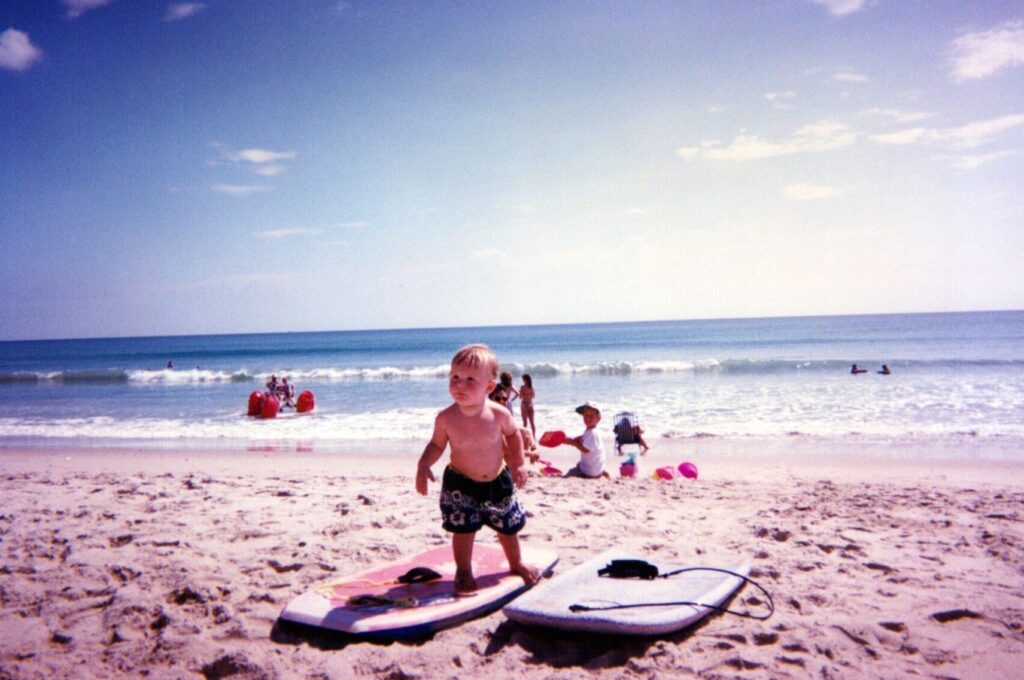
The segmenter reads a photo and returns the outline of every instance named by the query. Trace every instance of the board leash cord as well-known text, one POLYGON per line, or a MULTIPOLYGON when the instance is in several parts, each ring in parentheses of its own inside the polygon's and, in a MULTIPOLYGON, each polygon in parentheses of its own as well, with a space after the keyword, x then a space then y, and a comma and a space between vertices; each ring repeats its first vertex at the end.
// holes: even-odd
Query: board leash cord
POLYGON ((770 593, 757 582, 744 575, 725 569, 710 567, 687 567, 660 575, 656 566, 641 560, 615 560, 598 571, 598 575, 613 578, 637 578, 645 580, 664 579, 686 572, 707 571, 722 573, 739 578, 746 583, 750 583, 765 595, 768 612, 764 614, 757 614, 747 611, 737 611, 711 604, 689 601, 676 601, 598 605, 594 606, 576 603, 569 606, 569 610, 573 612, 603 611, 647 607, 679 606, 684 605, 704 607, 720 612, 757 620, 765 620, 771 617, 774 612, 774 604, 770 593))

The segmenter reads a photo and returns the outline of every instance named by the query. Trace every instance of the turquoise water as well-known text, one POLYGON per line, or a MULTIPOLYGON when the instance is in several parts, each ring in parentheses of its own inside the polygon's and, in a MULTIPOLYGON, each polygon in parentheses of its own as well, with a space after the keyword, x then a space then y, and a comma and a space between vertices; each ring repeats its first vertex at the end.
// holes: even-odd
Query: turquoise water
POLYGON ((0 446, 67 442, 160 440, 193 442, 299 440, 323 447, 355 440, 426 440, 435 413, 448 403, 445 378, 451 355, 463 344, 482 341, 495 348, 503 367, 516 374, 532 373, 537 393, 537 420, 539 429, 577 428, 573 406, 586 399, 602 403, 606 418, 619 410, 634 410, 651 437, 744 439, 749 437, 830 438, 916 441, 968 439, 1014 445, 1024 441, 1024 312, 785 318, 378 331, 0 342, 0 446), (318 406, 313 416, 261 421, 244 417, 248 393, 261 388, 272 373, 288 376, 298 389, 314 391, 318 406), (848 372, 854 361, 870 371, 855 377, 848 372), (883 362, 894 369, 887 377, 876 372, 883 362))

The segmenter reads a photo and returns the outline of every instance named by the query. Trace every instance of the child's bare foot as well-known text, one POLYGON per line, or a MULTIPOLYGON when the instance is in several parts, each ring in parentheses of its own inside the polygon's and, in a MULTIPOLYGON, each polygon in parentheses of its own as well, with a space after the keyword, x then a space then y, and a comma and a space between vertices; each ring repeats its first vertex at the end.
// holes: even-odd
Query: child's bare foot
POLYGON ((531 565, 527 565, 520 562, 515 565, 510 565, 510 570, 511 572, 519 575, 529 585, 535 585, 539 580, 540 574, 537 568, 531 565))
POLYGON ((475 578, 471 572, 458 570, 455 575, 455 590, 459 593, 468 593, 476 591, 478 587, 475 578))

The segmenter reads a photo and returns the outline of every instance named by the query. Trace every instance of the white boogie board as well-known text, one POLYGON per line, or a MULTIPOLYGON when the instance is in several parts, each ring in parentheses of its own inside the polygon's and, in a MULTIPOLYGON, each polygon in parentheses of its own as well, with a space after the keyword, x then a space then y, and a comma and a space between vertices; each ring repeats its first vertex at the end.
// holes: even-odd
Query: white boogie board
MULTIPOLYGON (((494 611, 530 587, 521 578, 509 572, 501 547, 478 543, 473 548, 473 571, 479 588, 470 594, 456 594, 454 586, 455 566, 450 546, 439 547, 349 576, 331 580, 300 595, 290 602, 280 614, 281 619, 368 638, 394 639, 423 636, 494 611), (396 578, 417 567, 427 567, 440 574, 442 578, 420 583, 399 583, 396 578), (369 602, 356 603, 361 598, 369 602)), ((523 545, 521 549, 524 561, 538 567, 542 574, 550 572, 557 560, 556 553, 523 545)))
MULTIPOLYGON (((652 580, 611 578, 598 575, 598 571, 614 560, 638 558, 620 550, 609 550, 541 584, 505 607, 504 612, 508 618, 519 623, 567 630, 630 635, 655 635, 679 630, 693 624, 715 610, 708 607, 682 604, 599 610, 573 611, 571 605, 582 605, 595 608, 619 605, 670 602, 691 602, 719 606, 741 587, 744 581, 739 577, 715 571, 694 571, 652 580)), ((720 567, 744 576, 749 575, 750 565, 720 567)), ((692 565, 667 565, 654 563, 662 574, 692 565)))

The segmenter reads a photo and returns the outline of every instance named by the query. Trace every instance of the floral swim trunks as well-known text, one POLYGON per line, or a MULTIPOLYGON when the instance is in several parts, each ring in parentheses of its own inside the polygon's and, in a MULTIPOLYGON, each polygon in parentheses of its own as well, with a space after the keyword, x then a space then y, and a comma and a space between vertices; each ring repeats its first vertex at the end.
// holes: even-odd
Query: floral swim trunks
POLYGON ((485 524, 499 533, 513 536, 525 526, 526 516, 517 496, 510 471, 505 467, 494 480, 487 482, 474 481, 448 466, 443 475, 440 502, 444 530, 454 533, 474 533, 485 524))

